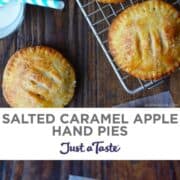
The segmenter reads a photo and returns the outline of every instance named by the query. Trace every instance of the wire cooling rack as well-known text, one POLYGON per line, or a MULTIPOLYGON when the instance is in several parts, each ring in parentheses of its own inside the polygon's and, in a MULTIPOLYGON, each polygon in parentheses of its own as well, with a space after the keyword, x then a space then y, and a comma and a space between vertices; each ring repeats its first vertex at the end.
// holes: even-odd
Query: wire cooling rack
MULTIPOLYGON (((99 3, 95 0, 76 0, 76 1, 88 23, 96 38, 103 50, 107 59, 112 67, 119 81, 125 90, 130 94, 134 94, 143 91, 143 90, 152 88, 164 82, 165 78, 160 80, 154 81, 143 81, 139 79, 135 78, 119 69, 114 62, 112 57, 108 49, 108 44, 107 35, 109 27, 114 17, 116 16, 122 11, 128 7, 136 3, 141 2, 143 1, 141 0, 127 0, 123 3, 117 4, 119 5, 105 4, 99 3)), ((178 5, 180 0, 176 0, 178 1, 174 1, 174 4, 178 5)))

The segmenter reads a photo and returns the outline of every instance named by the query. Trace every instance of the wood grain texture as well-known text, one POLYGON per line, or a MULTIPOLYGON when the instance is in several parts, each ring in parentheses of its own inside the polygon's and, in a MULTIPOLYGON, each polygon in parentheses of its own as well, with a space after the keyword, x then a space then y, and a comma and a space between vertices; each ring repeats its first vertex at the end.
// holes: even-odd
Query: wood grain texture
POLYGON ((0 164, 0 179, 3 180, 68 180, 68 175, 75 175, 94 178, 98 180, 180 180, 180 162, 176 161, 172 162, 173 161, 2 161, 0 164))
MULTIPOLYGON (((154 94, 169 89, 169 83, 167 82, 157 88, 140 93, 136 95, 131 95, 127 94, 119 83, 111 67, 107 61, 101 49, 88 26, 74 0, 69 0, 64 11, 59 11, 37 7, 27 6, 25 15, 25 19, 21 27, 14 33, 10 36, 0 41, 0 82, 1 84, 3 71, 9 57, 17 50, 24 47, 35 45, 45 45, 50 46, 62 52, 69 60, 75 68, 77 76, 77 84, 76 93, 70 106, 75 107, 109 107, 138 98, 154 94)), ((2 90, 0 87, 0 107, 4 107, 8 106, 2 95, 2 90)), ((176 90, 174 98, 177 103, 177 107, 179 104, 180 95, 176 90)), ((176 83, 177 78, 173 79, 176 83)), ((177 85, 174 82, 173 86, 177 85)))

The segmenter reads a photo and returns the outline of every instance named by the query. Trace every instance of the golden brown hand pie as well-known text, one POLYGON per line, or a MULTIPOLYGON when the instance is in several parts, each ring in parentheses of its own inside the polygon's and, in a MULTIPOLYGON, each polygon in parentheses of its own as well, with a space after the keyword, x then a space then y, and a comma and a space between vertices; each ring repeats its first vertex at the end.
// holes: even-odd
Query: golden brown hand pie
POLYGON ((31 47, 19 50, 11 57, 6 66, 3 77, 3 93, 6 100, 10 106, 15 107, 62 107, 68 104, 72 98, 74 94, 75 84, 75 74, 73 69, 67 61, 60 53, 53 49, 47 47, 41 46, 37 46, 35 47, 31 47))
POLYGON ((134 76, 143 80, 151 80, 158 79, 165 75, 167 75, 174 71, 176 68, 180 66, 180 23, 179 12, 175 8, 163 1, 157 0, 150 0, 133 6, 128 8, 117 17, 116 17, 111 26, 109 32, 109 47, 112 54, 116 63, 121 69, 134 76))
POLYGON ((126 1, 124 0, 97 0, 98 2, 105 3, 120 3, 126 1))

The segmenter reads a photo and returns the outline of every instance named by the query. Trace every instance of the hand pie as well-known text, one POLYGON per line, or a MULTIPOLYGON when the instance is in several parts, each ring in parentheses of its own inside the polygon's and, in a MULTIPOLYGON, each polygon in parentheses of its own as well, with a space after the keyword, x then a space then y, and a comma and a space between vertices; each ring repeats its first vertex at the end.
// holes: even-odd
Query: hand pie
POLYGON ((124 0, 97 0, 98 2, 103 3, 120 3, 126 1, 124 0))
POLYGON ((47 47, 41 46, 34 47, 29 47, 18 51, 11 57, 6 66, 3 77, 3 93, 6 100, 11 107, 62 107, 68 104, 72 98, 74 94, 75 84, 75 74, 73 68, 61 54, 55 50, 47 47))
POLYGON ((116 17, 111 26, 108 34, 110 52, 114 58, 114 60, 119 68, 132 75, 143 80, 153 80, 161 78, 161 77, 169 74, 173 71, 180 66, 180 21, 179 12, 173 7, 167 3, 163 1, 157 0, 150 0, 130 7, 123 11, 120 15, 116 17))

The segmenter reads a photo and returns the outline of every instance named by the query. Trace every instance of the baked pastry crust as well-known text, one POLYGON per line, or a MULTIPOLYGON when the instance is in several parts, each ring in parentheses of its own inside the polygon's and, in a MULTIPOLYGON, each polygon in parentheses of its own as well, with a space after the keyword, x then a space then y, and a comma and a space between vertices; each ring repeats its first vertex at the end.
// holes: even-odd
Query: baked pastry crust
POLYGON ((132 75, 143 80, 155 80, 169 74, 173 71, 180 66, 180 21, 179 12, 173 7, 169 4, 163 1, 159 0, 150 0, 133 6, 128 8, 115 18, 110 28, 108 36, 109 41, 109 45, 110 51, 115 61, 119 68, 132 75))
POLYGON ((98 2, 103 3, 116 3, 114 4, 124 2, 126 0, 97 0, 98 2))
POLYGON ((68 104, 72 98, 74 94, 75 84, 75 75, 74 71, 72 67, 62 55, 57 51, 51 48, 42 46, 36 46, 34 47, 30 47, 17 51, 9 60, 6 66, 3 77, 3 94, 8 104, 12 107, 62 107, 68 104))

